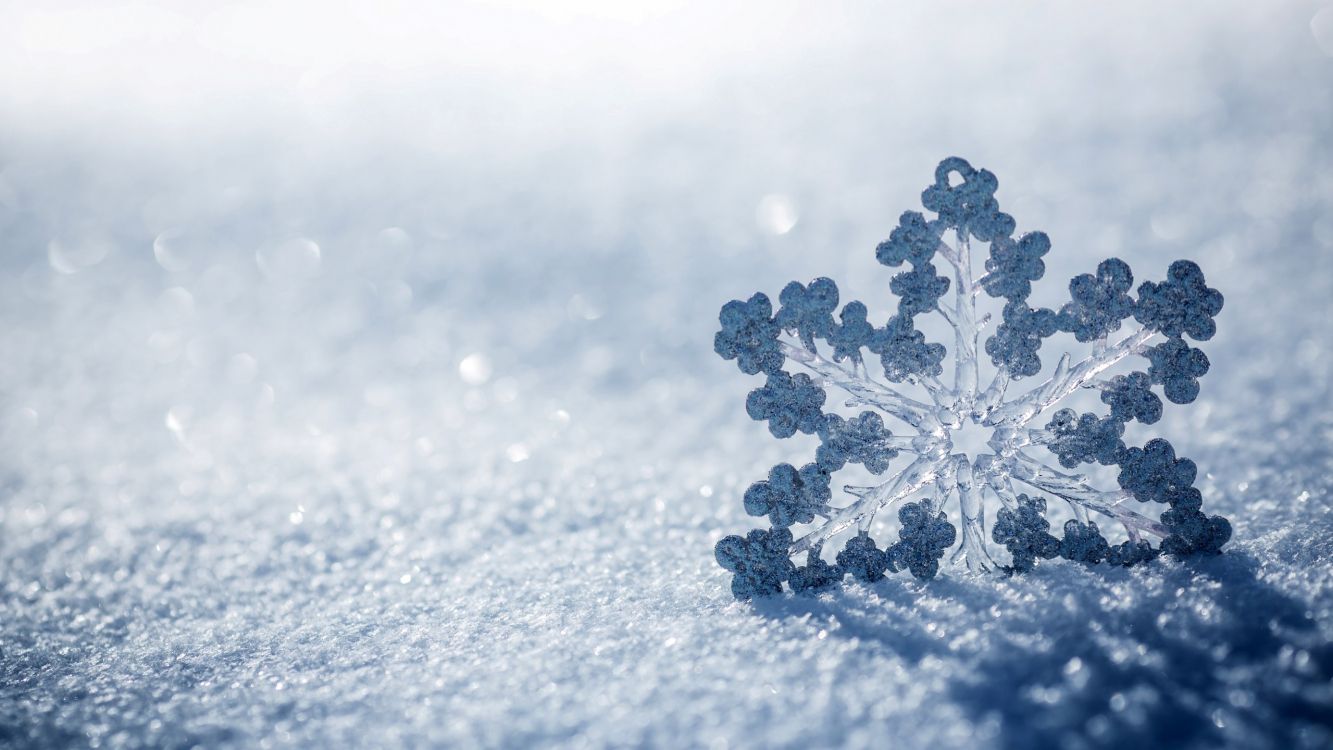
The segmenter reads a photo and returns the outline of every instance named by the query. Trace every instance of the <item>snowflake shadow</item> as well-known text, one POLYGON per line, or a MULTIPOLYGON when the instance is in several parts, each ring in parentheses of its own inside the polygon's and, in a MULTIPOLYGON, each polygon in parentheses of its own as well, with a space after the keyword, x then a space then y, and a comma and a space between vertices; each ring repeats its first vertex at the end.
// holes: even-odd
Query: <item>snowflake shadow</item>
POLYGON ((1122 570, 1069 572, 1050 565, 1008 585, 974 579, 935 580, 927 587, 893 577, 872 585, 835 588, 818 596, 782 596, 752 601, 754 613, 775 621, 828 623, 827 637, 851 639, 917 666, 927 657, 957 664, 944 687, 951 700, 979 724, 999 725, 995 746, 1006 748, 1166 746, 1179 747, 1242 741, 1254 746, 1315 747, 1333 737, 1333 713, 1327 709, 1333 672, 1333 646, 1323 640, 1306 604, 1260 578, 1258 560, 1243 551, 1152 566, 1141 572, 1122 570), (1037 600, 1020 595, 1034 583, 1045 591, 1037 600), (1122 604, 1115 594, 1134 589, 1137 601, 1122 604), (941 616, 920 617, 921 609, 949 607, 941 616), (1142 581, 1144 573, 1159 580, 1142 581))
POLYGON ((1333 716, 1326 703, 1328 682, 1333 676, 1333 647, 1321 642, 1306 605, 1258 577, 1258 561, 1243 552, 1167 566, 1160 583, 1129 608, 1088 593, 1085 581, 1066 579, 1052 589, 1050 603, 1042 607, 1048 648, 1028 650, 993 646, 952 685, 951 697, 977 717, 998 717, 1002 731, 998 745, 1005 748, 1065 747, 1074 736, 1087 746, 1191 746, 1248 740, 1252 746, 1297 747, 1317 745, 1333 736, 1333 716), (1293 668, 1291 654, 1305 653, 1293 668), (1287 645, 1306 644, 1302 652, 1287 645))
MULTIPOLYGON (((828 636, 872 645, 914 665, 931 656, 945 658, 949 655, 948 646, 922 622, 910 620, 895 621, 890 628, 885 622, 892 614, 909 610, 915 606, 920 593, 909 589, 912 584, 897 578, 888 578, 874 584, 833 588, 818 596, 797 595, 756 599, 749 603, 755 614, 776 622, 785 622, 806 619, 830 624, 825 630, 828 636), (867 592, 873 592, 874 596, 866 598, 867 592)), ((936 591, 942 582, 933 582, 936 591)))

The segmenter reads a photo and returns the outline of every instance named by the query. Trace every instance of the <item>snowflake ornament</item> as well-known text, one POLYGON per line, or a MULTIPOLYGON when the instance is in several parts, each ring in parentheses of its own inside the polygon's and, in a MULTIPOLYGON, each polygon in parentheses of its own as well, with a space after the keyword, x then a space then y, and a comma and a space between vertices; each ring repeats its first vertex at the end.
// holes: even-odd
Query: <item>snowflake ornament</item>
POLYGON ((771 527, 725 537, 715 547, 719 563, 734 574, 732 589, 737 599, 779 593, 784 582, 797 593, 828 587, 848 575, 869 583, 901 570, 924 580, 935 576, 946 553, 973 572, 997 569, 1018 574, 1057 557, 1088 564, 1131 566, 1168 554, 1216 553, 1231 535, 1227 520, 1202 513, 1196 466, 1160 438, 1134 448, 1124 444, 1127 423, 1153 424, 1163 416, 1163 398, 1178 405, 1194 402, 1210 362, 1185 340, 1210 340, 1224 299, 1192 261, 1173 262, 1163 283, 1143 282, 1135 294, 1130 266, 1114 257, 1069 282, 1070 300, 1056 310, 1028 305, 1033 283, 1043 278, 1050 239, 1039 230, 1015 237, 1015 219, 998 209, 995 175, 956 157, 942 161, 921 199, 934 218, 909 210, 875 253, 879 263, 901 269, 888 284, 898 298, 896 313, 877 326, 861 301, 839 305, 838 286, 828 278, 786 285, 777 310, 763 293, 723 306, 714 350, 745 373, 766 378, 747 398, 746 411, 779 439, 805 433, 820 439, 814 461, 801 467, 781 463, 743 494, 746 513, 767 519, 771 527), (1057 333, 1069 334, 1092 351, 1075 364, 1065 352, 1046 379, 1022 394, 1010 395, 1011 383, 1040 375, 1040 346, 1057 333), (917 317, 939 314, 955 334, 951 386, 944 383, 946 347, 927 341, 917 317), (1058 408, 1043 424, 1038 417, 1082 388, 1098 391, 1105 415, 1058 408), (971 456, 955 450, 955 436, 968 423, 989 430, 988 452, 971 456), (878 512, 898 504, 899 539, 881 547, 871 535, 878 512), (876 479, 868 486, 845 485, 839 501, 833 500, 832 474, 856 466, 876 479), (1118 467, 1118 489, 1098 489, 1089 477, 1073 472, 1084 465, 1118 467), (999 502, 989 539, 1008 553, 1009 565, 996 565, 987 544, 985 501, 999 502), (1073 515, 1056 538, 1047 517, 1048 503, 1064 501, 1073 515), (1003 306, 992 333, 981 342, 992 315, 978 316, 979 295, 984 292, 1003 306), (1134 354, 1147 358, 1146 371, 1108 372, 1134 354), (830 564, 823 556, 824 545, 845 532, 849 536, 830 564), (973 269, 973 243, 989 244, 984 270, 973 269), (1112 545, 1097 523, 1123 528, 1126 541, 1112 545), (825 410, 839 400, 858 413, 845 416, 825 410), (981 352, 995 372, 983 386, 981 352), (1139 511, 1157 505, 1165 507, 1158 521, 1139 511), (914 385, 925 394, 914 399, 901 386, 914 385), (884 379, 870 372, 876 357, 884 379), (962 533, 948 518, 954 508, 962 533))

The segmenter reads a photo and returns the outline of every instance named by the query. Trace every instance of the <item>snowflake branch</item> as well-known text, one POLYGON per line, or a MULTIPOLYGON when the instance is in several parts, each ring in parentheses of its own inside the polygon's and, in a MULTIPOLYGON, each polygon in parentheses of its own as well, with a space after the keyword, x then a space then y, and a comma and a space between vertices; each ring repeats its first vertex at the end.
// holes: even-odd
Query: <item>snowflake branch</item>
POLYGON ((875 380, 861 376, 844 366, 827 359, 815 351, 780 341, 780 345, 784 354, 817 374, 820 383, 834 385, 853 395, 856 402, 875 407, 905 422, 922 434, 933 434, 940 426, 933 407, 910 398, 875 380))
POLYGON ((1021 451, 1017 451, 1009 462, 1005 465, 1012 470, 1017 466, 1020 471, 1011 471, 1011 475, 1021 480, 1031 477, 1047 483, 1053 483, 1071 488, 1082 493, 1086 498, 1112 506, 1117 505, 1125 500, 1134 497, 1127 490, 1105 491, 1096 490, 1087 484, 1087 476, 1080 474, 1070 474, 1054 468, 1021 451))
POLYGON ((958 324, 948 310, 940 306, 937 301, 934 311, 939 313, 949 324, 954 329, 956 333, 960 330, 958 324))
POLYGON ((1014 459, 1005 460, 1005 466, 1014 478, 1037 489, 1060 497, 1087 509, 1117 520, 1135 537, 1137 531, 1146 531, 1164 539, 1172 533, 1165 525, 1126 508, 1117 505, 1131 495, 1127 491, 1110 492, 1098 491, 1087 484, 1083 476, 1066 474, 1047 466, 1019 451, 1014 459))
POLYGON ((983 275, 974 281, 971 290, 971 294, 974 298, 983 290, 985 282, 993 276, 991 273, 983 274, 983 275))
POLYGON ((1007 367, 1002 363, 997 369, 991 383, 979 397, 973 411, 974 417, 978 417, 984 420, 990 413, 1002 403, 1005 392, 1011 379, 1007 367))
POLYGON ((898 451, 916 454, 924 454, 938 449, 942 441, 925 436, 892 436, 875 441, 873 445, 898 451))
MULTIPOLYGON (((953 472, 939 475, 934 482, 934 493, 933 497, 934 511, 938 512, 942 510, 952 492, 956 489, 953 479, 953 472)), ((950 464, 951 469, 954 465, 950 464)))
POLYGON ((1016 510, 1018 506, 1017 494, 1012 485, 1012 483, 1007 475, 986 475, 986 484, 1007 509, 1016 510))
POLYGON ((1141 328, 1117 343, 1091 355, 1071 368, 1068 364, 1069 358, 1067 354, 1061 358, 1053 375, 1046 382, 1012 401, 1005 403, 993 411, 985 420, 985 424, 991 426, 1007 425, 1017 427, 1025 424, 1046 408, 1056 403, 1118 362, 1133 353, 1155 335, 1156 331, 1146 328, 1141 328))
POLYGON ((959 266, 960 260, 959 256, 954 247, 945 242, 941 239, 937 244, 937 252, 946 259, 946 261, 956 268, 959 266))
POLYGON ((1111 386, 1111 381, 1106 379, 1096 379, 1083 384, 1081 388, 1086 389, 1105 390, 1111 386))
POLYGON ((960 514, 962 518, 962 542, 951 557, 950 561, 953 565, 965 560, 970 572, 984 572, 996 568, 986 549, 984 530, 984 506, 976 471, 965 455, 957 454, 950 458, 955 462, 954 472, 957 479, 956 484, 960 499, 960 514))
POLYGON ((955 397, 954 392, 946 386, 935 376, 918 376, 921 384, 927 391, 937 407, 948 409, 952 408, 955 397))
POLYGON ((882 484, 872 487, 846 486, 845 491, 860 498, 850 505, 836 510, 825 524, 795 541, 789 550, 791 556, 811 548, 866 518, 871 517, 880 509, 905 498, 931 482, 947 467, 948 459, 933 455, 918 458, 901 472, 882 484))
POLYGON ((1029 445, 1048 445, 1054 442, 1058 437, 1046 428, 1036 429, 1027 428, 1018 430, 1015 440, 1012 444, 1014 447, 1019 448, 1029 445))
MULTIPOLYGON (((932 377, 928 382, 923 377, 922 382, 931 392, 932 400, 941 407, 954 412, 959 393, 955 390, 950 389, 936 378, 932 377)), ((953 315, 937 303, 933 310, 941 315, 955 332, 956 350, 961 359, 962 346, 957 343, 964 340, 965 334, 953 315)))
POLYGON ((971 250, 967 231, 959 230, 955 265, 955 305, 952 323, 955 331, 956 355, 954 391, 959 400, 958 416, 970 411, 978 395, 979 367, 977 356, 978 331, 976 317, 975 298, 972 293, 971 250))

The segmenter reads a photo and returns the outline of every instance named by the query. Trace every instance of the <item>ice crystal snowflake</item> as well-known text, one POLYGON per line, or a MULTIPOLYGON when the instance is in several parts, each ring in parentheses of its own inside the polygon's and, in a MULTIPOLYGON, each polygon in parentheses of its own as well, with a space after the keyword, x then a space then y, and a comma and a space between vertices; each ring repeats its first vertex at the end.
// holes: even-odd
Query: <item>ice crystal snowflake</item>
POLYGON ((1192 261, 1175 261, 1162 283, 1144 282, 1133 297, 1130 266, 1115 257, 1069 282, 1071 300, 1057 310, 1028 306, 1032 283, 1043 277, 1050 239, 1040 231, 1014 238, 1015 221, 998 208, 996 176, 957 157, 942 161, 921 199, 934 218, 908 210, 875 255, 883 265, 908 268, 893 277, 889 287, 898 297, 897 312, 880 328, 869 322, 867 305, 853 300, 838 310, 836 283, 825 278, 783 288, 776 313, 764 293, 723 306, 714 349, 749 375, 763 374, 767 382, 748 396, 746 410, 778 439, 805 432, 821 440, 814 461, 799 468, 780 463, 743 495, 750 515, 767 517, 772 528, 722 538, 715 550, 719 563, 734 574, 732 591, 739 598, 778 593, 785 581, 795 592, 820 588, 851 576, 869 582, 903 569, 920 578, 934 577, 948 548, 958 545, 951 559, 978 571, 998 568, 987 549, 983 499, 991 495, 1001 503, 990 539, 1008 550, 1007 573, 1022 572, 1056 556, 1089 564, 1135 565, 1165 554, 1216 552, 1231 536, 1227 520, 1202 513, 1195 465, 1159 438, 1140 447, 1125 447, 1126 422, 1157 423, 1163 411, 1155 386, 1174 404, 1194 401, 1209 359, 1185 341, 1211 339, 1223 299, 1192 261), (1041 343, 1061 331, 1092 348, 1077 364, 1065 352, 1048 378, 1023 394, 1008 398, 1010 382, 1039 376, 1041 343), (928 342, 914 319, 931 313, 940 315, 954 331, 953 385, 943 383, 945 346, 928 342), (877 513, 920 492, 924 498, 900 505, 900 540, 881 549, 870 535, 877 513), (978 297, 982 292, 1004 303, 1000 319, 982 349, 996 371, 984 387, 977 344, 992 315, 978 316, 978 297), (1041 426, 1037 416, 1081 389, 1096 389, 1110 413, 1103 416, 1060 408, 1041 426), (989 429, 988 450, 973 457, 955 451, 954 436, 967 422, 989 429), (868 486, 845 485, 846 505, 833 502, 832 474, 856 463, 877 480, 868 486), (1119 465, 1118 490, 1097 489, 1087 476, 1067 472, 1083 464, 1119 465), (1072 512, 1060 539, 1049 533, 1046 495, 1065 501, 1072 512), (1108 370, 1135 353, 1148 358, 1147 370, 1108 377, 1108 370), (847 408, 865 410, 849 418, 824 410, 831 389, 845 393, 847 408), (826 541, 856 528, 832 565, 821 556, 826 541), (1123 527, 1127 541, 1112 545, 1092 517, 1123 527), (972 242, 990 245, 984 273, 973 271, 972 242), (1133 504, 1168 506, 1157 521, 1132 509, 1133 504), (957 498, 962 540, 944 510, 957 498), (925 390, 925 401, 906 395, 898 384, 914 384, 925 390), (872 376, 866 353, 878 356, 885 379, 872 376), (911 458, 905 467, 879 482, 902 453, 911 458), (910 427, 910 435, 893 434, 885 418, 910 427), (1038 448, 1050 451, 1060 469, 1035 455, 1038 448), (952 271, 952 279, 937 274, 936 260, 952 271), (787 362, 809 372, 788 373, 787 362))

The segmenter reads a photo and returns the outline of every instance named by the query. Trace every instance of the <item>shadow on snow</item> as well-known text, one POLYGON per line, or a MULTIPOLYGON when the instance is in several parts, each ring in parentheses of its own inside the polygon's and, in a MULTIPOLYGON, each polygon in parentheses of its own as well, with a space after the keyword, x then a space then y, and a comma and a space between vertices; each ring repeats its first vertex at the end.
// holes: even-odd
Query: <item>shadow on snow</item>
POLYGON ((1286 748, 1324 746, 1333 736, 1333 647, 1322 638, 1304 604, 1260 579, 1258 562, 1247 553, 1231 552, 1207 559, 1159 562, 1140 570, 1158 582, 1125 570, 1074 572, 1048 566, 1014 582, 941 578, 924 585, 898 576, 864 588, 835 589, 815 597, 787 596, 754 602, 755 613, 777 621, 808 617, 830 623, 829 636, 856 640, 914 665, 926 657, 959 662, 947 688, 950 698, 977 722, 998 720, 1001 731, 996 744, 1003 748, 1090 747, 1185 747, 1226 742, 1286 748), (1136 601, 1124 603, 1117 594, 1132 587, 1136 601), (943 613, 922 616, 922 604, 943 613))

